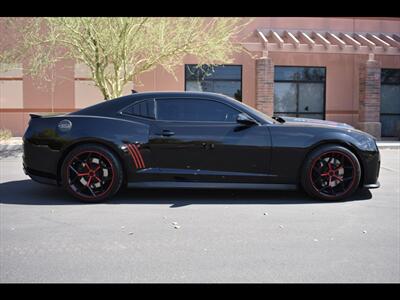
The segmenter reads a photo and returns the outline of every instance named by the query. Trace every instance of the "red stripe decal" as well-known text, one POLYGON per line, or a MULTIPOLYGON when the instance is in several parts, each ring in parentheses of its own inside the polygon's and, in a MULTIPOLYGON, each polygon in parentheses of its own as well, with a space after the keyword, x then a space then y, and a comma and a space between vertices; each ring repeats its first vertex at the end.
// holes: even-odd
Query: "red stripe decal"
POLYGON ((135 150, 139 159, 139 161, 142 166, 142 168, 145 168, 144 162, 141 154, 136 145, 133 145, 133 147, 135 150))
POLYGON ((136 161, 137 161, 137 167, 139 168, 143 168, 143 167, 140 160, 138 155, 136 151, 135 150, 135 149, 132 144, 129 144, 128 146, 131 150, 134 156, 136 161))
POLYGON ((129 144, 127 144, 128 150, 132 157, 134 161, 135 167, 138 168, 138 164, 135 156, 134 155, 133 150, 131 149, 129 144))
POLYGON ((133 145, 133 146, 136 151, 138 155, 143 168, 145 168, 145 166, 144 161, 140 152, 137 146, 135 145, 133 145))

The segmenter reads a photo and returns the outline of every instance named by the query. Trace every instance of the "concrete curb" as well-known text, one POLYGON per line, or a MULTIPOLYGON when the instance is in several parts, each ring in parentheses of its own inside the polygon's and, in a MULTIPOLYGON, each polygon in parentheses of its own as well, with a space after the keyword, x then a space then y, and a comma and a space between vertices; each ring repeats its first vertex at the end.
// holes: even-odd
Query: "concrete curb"
POLYGON ((0 159, 11 157, 18 157, 23 153, 23 149, 22 145, 9 145, 1 144, 0 147, 0 159))
POLYGON ((22 150, 22 144, 18 145, 10 145, 2 144, 4 145, 0 145, 0 150, 1 152, 6 151, 13 151, 22 150))
POLYGON ((387 143, 381 144, 377 143, 378 147, 380 150, 387 149, 400 149, 400 142, 398 143, 387 143))

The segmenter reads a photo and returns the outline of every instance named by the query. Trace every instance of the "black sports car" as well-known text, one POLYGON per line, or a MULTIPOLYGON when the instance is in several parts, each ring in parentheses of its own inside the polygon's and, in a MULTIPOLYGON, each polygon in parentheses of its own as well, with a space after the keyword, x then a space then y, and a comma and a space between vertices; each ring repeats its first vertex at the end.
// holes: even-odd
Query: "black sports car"
POLYGON ((29 126, 24 136, 24 148, 23 165, 26 174, 38 182, 55 184, 63 187, 74 196, 84 201, 93 202, 102 201, 114 195, 122 186, 135 187, 236 188, 267 189, 295 189, 301 187, 310 195, 325 200, 338 200, 350 196, 360 187, 379 188, 378 178, 380 165, 380 156, 374 137, 345 124, 318 120, 278 117, 272 118, 240 102, 220 94, 193 92, 153 92, 149 93, 137 93, 101 103, 69 114, 54 116, 31 115, 29 126))

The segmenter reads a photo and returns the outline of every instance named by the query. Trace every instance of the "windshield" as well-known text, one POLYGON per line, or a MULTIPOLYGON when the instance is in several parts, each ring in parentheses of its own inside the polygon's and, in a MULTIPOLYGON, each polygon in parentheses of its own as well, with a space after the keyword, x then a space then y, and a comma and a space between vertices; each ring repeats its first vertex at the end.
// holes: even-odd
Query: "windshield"
POLYGON ((270 123, 276 123, 276 121, 271 117, 261 112, 246 104, 242 102, 238 102, 237 104, 241 105, 239 106, 244 106, 245 109, 251 112, 251 113, 259 118, 264 120, 270 123))

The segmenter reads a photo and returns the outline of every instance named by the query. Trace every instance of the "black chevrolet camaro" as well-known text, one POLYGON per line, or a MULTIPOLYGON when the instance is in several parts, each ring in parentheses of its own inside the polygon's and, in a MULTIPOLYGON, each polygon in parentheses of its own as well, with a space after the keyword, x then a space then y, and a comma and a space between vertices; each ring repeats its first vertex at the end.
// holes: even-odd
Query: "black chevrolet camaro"
POLYGON ((165 188, 170 187, 201 188, 281 189, 286 190, 302 188, 310 195, 325 200, 339 200, 350 196, 360 187, 379 188, 378 178, 380 165, 380 156, 375 139, 371 136, 348 125, 329 121, 283 117, 272 118, 236 100, 220 94, 193 92, 147 92, 133 94, 98 104, 72 113, 54 116, 31 115, 29 126, 23 138, 24 144, 23 166, 26 174, 38 182, 62 186, 70 193, 82 201, 93 202, 105 201, 115 194, 124 186, 135 188, 165 188))

